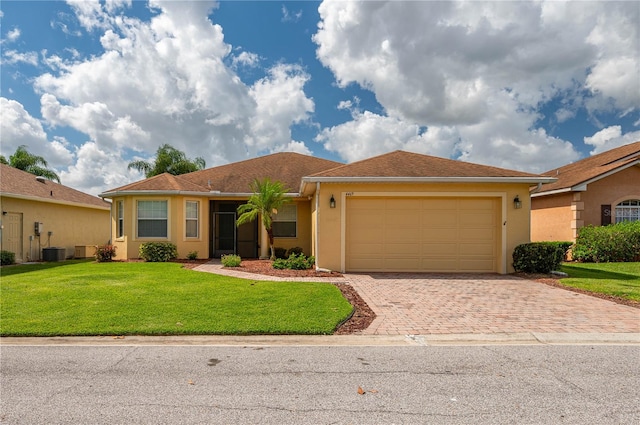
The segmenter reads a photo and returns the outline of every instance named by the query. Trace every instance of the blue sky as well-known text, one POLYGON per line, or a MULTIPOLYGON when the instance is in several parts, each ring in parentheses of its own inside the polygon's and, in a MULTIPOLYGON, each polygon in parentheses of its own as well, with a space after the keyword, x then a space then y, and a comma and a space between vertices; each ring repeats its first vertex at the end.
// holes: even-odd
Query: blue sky
POLYGON ((113 0, 109 1, 1 1, 0 153, 7 157, 23 144, 33 153, 44 156, 66 185, 94 194, 144 178, 137 171, 126 169, 132 159, 152 160, 157 147, 168 142, 192 157, 204 157, 208 167, 279 151, 294 151, 348 163, 398 149, 526 171, 541 172, 640 139, 640 8, 636 2, 549 2, 311 1, 289 2, 267 1, 178 2, 113 0))

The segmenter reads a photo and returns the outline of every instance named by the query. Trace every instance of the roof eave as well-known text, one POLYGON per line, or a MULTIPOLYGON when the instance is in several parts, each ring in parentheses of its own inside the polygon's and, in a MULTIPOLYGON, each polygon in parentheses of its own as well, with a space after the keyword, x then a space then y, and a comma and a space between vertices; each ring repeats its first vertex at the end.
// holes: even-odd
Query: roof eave
POLYGON ((556 177, 536 176, 489 177, 484 177, 480 176, 472 177, 375 177, 327 177, 320 176, 316 177, 302 177, 303 186, 306 183, 330 183, 405 183, 523 183, 527 184, 550 183, 557 181, 556 177))
POLYGON ((103 210, 110 210, 110 205, 101 206, 97 205, 63 200, 53 199, 49 199, 41 197, 26 195, 17 194, 4 192, 0 192, 1 197, 18 199, 32 201, 42 202, 63 205, 103 210))
POLYGON ((571 187, 567 187, 548 191, 537 192, 531 194, 532 197, 536 197, 559 194, 569 192, 581 192, 586 191, 588 185, 602 179, 624 170, 633 166, 640 165, 640 159, 637 159, 621 166, 586 180, 579 182, 571 187))
MULTIPOLYGON (((121 191, 114 191, 102 193, 98 196, 105 198, 111 198, 119 196, 128 196, 132 195, 141 196, 172 196, 181 195, 185 196, 214 197, 223 197, 227 198, 232 197, 247 198, 253 195, 253 193, 238 193, 214 191, 214 190, 206 192, 197 191, 165 190, 125 190, 121 191)), ((285 193, 285 197, 298 197, 299 193, 285 193)))

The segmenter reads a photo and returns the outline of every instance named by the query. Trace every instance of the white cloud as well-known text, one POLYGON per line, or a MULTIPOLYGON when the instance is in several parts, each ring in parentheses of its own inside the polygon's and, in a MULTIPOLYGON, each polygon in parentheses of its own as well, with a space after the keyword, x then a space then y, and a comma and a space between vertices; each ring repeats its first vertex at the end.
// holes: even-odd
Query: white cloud
POLYGON ((233 56, 232 63, 234 67, 243 66, 251 67, 255 67, 259 64, 260 58, 257 54, 243 51, 239 54, 233 56))
POLYGON ((8 32, 6 36, 6 39, 11 42, 13 42, 17 40, 20 37, 21 33, 20 29, 18 28, 14 28, 8 32))
POLYGON ((583 138, 585 143, 594 147, 590 154, 593 155, 601 153, 620 146, 635 142, 640 140, 640 131, 630 132, 623 135, 622 133, 621 126, 616 125, 605 128, 597 132, 592 136, 583 138))
MULTIPOLYGON (((201 156, 211 166, 278 150, 309 152, 302 142, 292 140, 290 128, 293 124, 305 122, 314 108, 313 101, 306 97, 303 88, 310 77, 299 66, 280 64, 267 71, 267 76, 248 86, 226 64, 231 56, 232 47, 224 41, 223 29, 206 18, 218 4, 214 2, 149 2, 155 13, 148 23, 120 15, 120 10, 128 6, 129 2, 98 3, 79 1, 71 4, 83 28, 98 33, 104 53, 85 58, 76 52, 68 58, 43 53, 45 62, 52 70, 37 77, 34 85, 41 94, 41 107, 44 120, 54 129, 68 126, 87 135, 89 141, 77 151, 77 164, 67 171, 83 175, 90 172, 89 159, 106 164, 103 170, 86 179, 91 188, 102 186, 102 190, 113 188, 113 174, 117 173, 119 186, 126 179, 140 178, 114 166, 115 162, 128 163, 124 158, 132 150, 152 155, 160 144, 168 143, 192 157, 201 156)), ((256 66, 259 56, 244 52, 232 58, 232 63, 256 66)), ((85 178, 73 178, 81 186, 85 178)))
POLYGON ((34 52, 19 52, 15 50, 4 50, 2 53, 2 65, 12 65, 22 63, 31 64, 29 65, 38 66, 38 54, 34 52))
POLYGON ((44 157, 47 161, 50 167, 56 169, 69 165, 73 160, 73 154, 64 143, 62 139, 56 139, 50 142, 39 120, 30 115, 19 102, 0 97, 0 134, 2 134, 2 142, 0 145, 0 153, 8 159, 20 145, 25 145, 30 153, 44 157))
MULTIPOLYGON (((355 83, 373 92, 384 109, 386 118, 365 112, 352 122, 324 130, 318 140, 347 159, 378 153, 392 147, 409 146, 409 140, 422 151, 431 150, 433 141, 404 133, 412 125, 434 131, 445 129, 451 136, 446 157, 460 155, 465 160, 531 171, 543 171, 576 159, 580 156, 570 143, 552 136, 537 124, 542 106, 561 96, 572 98, 556 115, 557 122, 574 117, 578 108, 587 107, 591 113, 610 109, 612 104, 623 110, 640 108, 638 13, 637 4, 598 2, 352 2, 324 1, 319 8, 321 22, 314 38, 318 59, 333 72, 341 88, 355 83), (348 137, 367 134, 370 141, 357 140, 360 149, 351 148, 348 137), (375 123, 378 131, 367 131, 375 123), (589 94, 587 103, 583 98, 585 92, 589 94)), ((343 102, 339 108, 350 107, 343 102)))

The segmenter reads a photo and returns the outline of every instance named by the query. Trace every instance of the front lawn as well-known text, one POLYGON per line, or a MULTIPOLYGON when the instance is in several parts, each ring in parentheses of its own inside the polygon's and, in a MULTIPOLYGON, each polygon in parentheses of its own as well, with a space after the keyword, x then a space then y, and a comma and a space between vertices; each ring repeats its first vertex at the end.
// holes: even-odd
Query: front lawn
POLYGON ((640 262, 627 263, 563 263, 561 270, 570 276, 567 278, 562 278, 559 282, 563 285, 588 291, 640 302, 640 262))
POLYGON ((85 261, 64 261, 66 262, 3 267, 0 271, 0 336, 111 335, 233 334, 331 334, 336 326, 351 313, 352 308, 336 286, 327 283, 265 282, 227 277, 184 269, 177 263, 100 263, 85 261))

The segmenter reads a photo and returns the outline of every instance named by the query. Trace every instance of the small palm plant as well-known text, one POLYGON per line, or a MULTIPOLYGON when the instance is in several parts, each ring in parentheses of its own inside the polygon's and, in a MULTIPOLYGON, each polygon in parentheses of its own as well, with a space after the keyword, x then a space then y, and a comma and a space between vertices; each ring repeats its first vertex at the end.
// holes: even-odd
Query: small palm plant
POLYGON ((282 206, 291 200, 285 196, 287 191, 282 182, 276 181, 271 181, 268 177, 260 181, 256 179, 250 186, 253 193, 250 197, 246 204, 239 206, 237 210, 240 215, 235 223, 238 226, 254 220, 260 215, 264 226, 268 236, 271 256, 270 259, 275 260, 274 236, 272 227, 273 217, 282 206))

